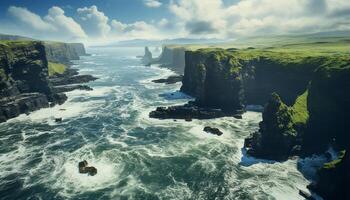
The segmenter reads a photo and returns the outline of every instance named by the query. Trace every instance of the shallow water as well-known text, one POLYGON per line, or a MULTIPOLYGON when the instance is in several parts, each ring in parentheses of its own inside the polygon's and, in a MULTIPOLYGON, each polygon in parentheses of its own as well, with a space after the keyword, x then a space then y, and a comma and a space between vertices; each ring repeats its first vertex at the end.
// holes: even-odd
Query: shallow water
POLYGON ((281 163, 268 162, 247 157, 242 149, 244 138, 258 129, 258 123, 261 119, 261 112, 246 112, 241 120, 228 117, 211 120, 193 120, 192 122, 150 119, 147 114, 158 106, 181 104, 188 101, 190 97, 178 92, 181 84, 168 85, 152 83, 151 80, 166 77, 173 74, 170 70, 156 67, 143 67, 135 56, 143 53, 143 48, 93 48, 88 51, 94 55, 77 60, 74 67, 79 69, 81 74, 91 74, 100 78, 88 84, 94 91, 73 91, 68 93, 68 101, 62 105, 37 111, 28 115, 22 115, 0 125, 0 199, 7 199, 302 199, 298 194, 298 189, 303 189, 309 183, 297 169, 297 165, 306 171, 312 169, 312 159, 299 161, 291 160, 281 163), (77 164, 84 159, 99 170, 94 177, 78 173, 77 164), (225 133, 220 137, 204 133, 203 128, 208 125, 217 127, 225 133), (63 117, 63 123, 54 123, 54 117, 63 117), (176 95, 168 94, 176 91, 176 95))

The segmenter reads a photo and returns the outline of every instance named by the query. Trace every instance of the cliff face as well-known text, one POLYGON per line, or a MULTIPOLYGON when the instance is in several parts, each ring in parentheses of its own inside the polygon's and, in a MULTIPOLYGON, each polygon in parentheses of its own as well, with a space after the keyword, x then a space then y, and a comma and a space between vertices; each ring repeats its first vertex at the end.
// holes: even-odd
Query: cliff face
POLYGON ((319 177, 317 182, 308 186, 311 190, 319 194, 326 199, 350 199, 350 192, 349 188, 350 182, 350 175, 349 171, 350 167, 350 148, 347 148, 347 150, 341 152, 339 158, 328 163, 325 163, 324 165, 318 172, 319 177))
POLYGON ((276 92, 287 105, 292 105, 297 97, 304 92, 311 78, 313 71, 323 62, 323 58, 315 58, 298 55, 281 55, 280 53, 255 50, 237 51, 232 51, 219 49, 213 50, 204 49, 195 51, 187 51, 185 56, 186 62, 185 72, 181 91, 193 96, 204 106, 215 107, 220 107, 233 110, 240 109, 245 105, 255 104, 256 105, 264 105, 270 97, 271 93, 276 92))
POLYGON ((236 65, 235 61, 227 54, 209 53, 199 51, 195 52, 186 52, 185 58, 186 62, 185 75, 184 73, 183 84, 180 90, 195 97, 198 105, 206 107, 220 108, 226 111, 234 111, 242 109, 243 104, 242 93, 242 86, 241 65, 236 65))
POLYGON ((340 59, 336 60, 332 58, 327 65, 316 70, 311 82, 309 89, 308 105, 309 117, 307 132, 305 136, 305 146, 307 150, 312 152, 322 151, 327 148, 330 143, 335 144, 337 148, 344 149, 350 146, 350 129, 349 125, 350 99, 350 62, 339 63, 340 59), (315 139, 316 137, 319 143, 315 144, 315 139))
POLYGON ((84 44, 80 43, 68 43, 68 45, 72 47, 78 55, 79 56, 86 56, 90 54, 87 54, 85 49, 84 44))
POLYGON ((49 106, 49 101, 56 103, 57 102, 62 102, 66 97, 61 94, 55 94, 52 92, 50 83, 48 80, 48 63, 44 45, 40 42, 25 42, 9 42, 0 44, 0 100, 1 104, 0 111, 0 122, 5 121, 10 118, 15 117, 22 113, 33 111, 41 108, 49 106))
POLYGON ((245 145, 248 149, 248 154, 258 157, 270 159, 282 160, 288 158, 288 155, 291 155, 293 149, 296 145, 297 134, 293 126, 292 119, 292 113, 290 109, 282 102, 277 93, 273 93, 264 110, 263 115, 263 121, 259 125, 259 132, 253 133, 251 137, 245 140, 245 145))
POLYGON ((185 63, 185 53, 186 49, 182 47, 172 47, 164 46, 161 55, 157 58, 153 59, 152 64, 159 64, 164 67, 171 69, 180 74, 182 74, 184 73, 185 63))
POLYGON ((79 60, 79 51, 81 54, 81 50, 79 47, 80 45, 64 43, 54 42, 45 42, 46 54, 48 60, 52 62, 65 64, 69 65, 71 60, 79 60), (78 48, 78 51, 76 51, 76 48, 78 48))

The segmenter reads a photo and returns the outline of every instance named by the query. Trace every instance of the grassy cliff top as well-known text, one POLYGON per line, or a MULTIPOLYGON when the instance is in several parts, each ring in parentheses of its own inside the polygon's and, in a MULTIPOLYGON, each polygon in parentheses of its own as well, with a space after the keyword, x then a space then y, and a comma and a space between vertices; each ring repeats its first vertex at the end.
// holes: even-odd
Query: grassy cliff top
POLYGON ((2 45, 10 47, 20 46, 27 45, 33 45, 38 43, 38 41, 34 41, 18 40, 15 41, 11 40, 0 40, 0 45, 2 45))
POLYGON ((211 55, 219 59, 222 57, 230 57, 239 61, 264 60, 269 61, 280 64, 281 67, 294 65, 295 66, 304 66, 308 64, 327 65, 331 65, 335 67, 342 66, 346 65, 350 63, 350 50, 347 49, 350 48, 350 43, 341 43, 338 42, 334 43, 322 43, 285 45, 285 46, 265 48, 254 48, 252 47, 243 49, 233 48, 224 49, 220 48, 204 48, 193 51, 196 53, 206 55, 211 55))

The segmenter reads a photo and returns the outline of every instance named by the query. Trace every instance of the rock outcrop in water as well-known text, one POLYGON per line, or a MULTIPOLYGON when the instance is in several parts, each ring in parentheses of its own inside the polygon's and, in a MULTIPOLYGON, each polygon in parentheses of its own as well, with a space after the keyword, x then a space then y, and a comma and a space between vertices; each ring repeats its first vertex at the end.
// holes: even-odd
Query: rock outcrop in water
POLYGON ((80 162, 79 163, 78 165, 79 173, 88 174, 88 175, 93 176, 97 174, 97 170, 96 168, 92 166, 88 166, 88 162, 85 160, 80 162))
MULTIPOLYGON (((226 112, 220 109, 206 108, 197 106, 194 102, 190 102, 186 104, 178 106, 163 107, 159 107, 154 111, 150 112, 149 117, 153 118, 164 119, 210 119, 228 116, 232 116, 234 114, 226 112)), ((239 115, 239 113, 235 113, 235 115, 239 115)))
POLYGON ((173 84, 179 82, 181 82, 183 78, 183 76, 181 75, 172 75, 174 76, 170 76, 167 78, 159 79, 155 80, 151 80, 153 81, 151 82, 158 83, 173 84))
POLYGON ((297 135, 296 131, 293 126, 292 119, 292 113, 290 109, 282 102, 277 93, 273 93, 263 112, 263 121, 259 125, 260 128, 258 132, 252 134, 251 137, 245 139, 245 146, 248 150, 247 153, 254 156, 262 158, 270 159, 279 160, 287 159, 289 155, 292 155, 292 150, 296 147, 297 139, 297 135))
POLYGON ((145 53, 141 60, 143 64, 148 65, 150 65, 152 62, 153 61, 152 54, 148 47, 146 45, 145 49, 145 53))
POLYGON ((224 133, 222 132, 217 128, 214 128, 209 126, 205 126, 207 127, 204 127, 203 131, 214 135, 220 136, 224 133))

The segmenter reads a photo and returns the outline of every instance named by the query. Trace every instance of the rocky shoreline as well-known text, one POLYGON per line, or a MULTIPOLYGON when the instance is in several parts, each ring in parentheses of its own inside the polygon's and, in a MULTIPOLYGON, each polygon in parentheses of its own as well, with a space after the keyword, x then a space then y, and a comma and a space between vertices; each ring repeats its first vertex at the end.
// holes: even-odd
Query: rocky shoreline
MULTIPOLYGON (((350 98, 348 94, 350 83, 350 61, 349 56, 340 54, 323 56, 309 56, 296 53, 283 53, 251 49, 244 50, 232 49, 227 50, 219 49, 202 49, 195 51, 186 51, 184 75, 182 83, 181 91, 194 97, 195 101, 184 105, 165 107, 159 107, 154 111, 150 112, 149 117, 161 119, 184 119, 188 121, 195 119, 208 119, 235 115, 239 119, 246 105, 265 105, 263 113, 263 120, 259 125, 259 130, 245 139, 244 146, 247 150, 247 155, 270 160, 283 161, 293 156, 300 156, 304 157, 314 154, 323 154, 330 145, 338 151, 347 150, 344 155, 329 163, 325 163, 318 173, 318 180, 309 186, 309 189, 327 199, 345 199, 350 198, 350 192, 346 189, 350 184, 349 170, 350 165, 349 146, 349 121, 347 116, 350 111, 350 98)), ((299 194, 308 196, 304 190, 299 194)), ((158 82, 166 82, 165 78, 158 82)))
POLYGON ((241 120, 243 111, 233 113, 222 111, 224 110, 198 106, 195 102, 191 102, 191 101, 184 105, 165 107, 157 107, 156 110, 152 111, 149 113, 149 117, 153 118, 162 119, 184 119, 188 121, 194 119, 211 119, 215 118, 231 116, 241 120))
POLYGON ((38 110, 42 108, 51 107, 57 104, 62 104, 67 100, 67 96, 63 93, 77 89, 84 90, 91 90, 93 89, 85 85, 78 85, 80 84, 95 80, 97 79, 90 75, 79 75, 78 71, 67 66, 65 73, 49 77, 48 70, 48 61, 53 61, 63 63, 67 65, 71 59, 79 59, 79 55, 86 55, 84 47, 80 44, 74 44, 55 43, 55 45, 36 41, 10 41, 0 45, 0 98, 0 123, 5 122, 9 119, 16 117, 23 113, 28 114, 33 111, 38 110), (65 49, 71 50, 66 52, 65 49))

